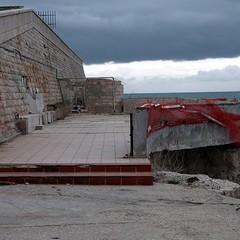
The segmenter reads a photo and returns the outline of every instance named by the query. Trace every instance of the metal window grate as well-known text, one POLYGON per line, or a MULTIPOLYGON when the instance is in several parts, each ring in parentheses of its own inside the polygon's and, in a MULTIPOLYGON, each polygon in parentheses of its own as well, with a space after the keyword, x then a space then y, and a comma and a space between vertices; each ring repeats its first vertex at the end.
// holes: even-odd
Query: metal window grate
POLYGON ((52 28, 56 28, 56 11, 38 11, 36 12, 48 26, 52 28))

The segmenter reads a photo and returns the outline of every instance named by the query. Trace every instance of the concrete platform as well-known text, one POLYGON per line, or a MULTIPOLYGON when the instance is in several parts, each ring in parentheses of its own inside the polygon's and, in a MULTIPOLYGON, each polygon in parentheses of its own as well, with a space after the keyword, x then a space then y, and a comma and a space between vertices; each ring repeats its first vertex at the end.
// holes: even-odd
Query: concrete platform
POLYGON ((92 115, 84 113, 79 115, 74 114, 68 117, 64 120, 60 120, 50 125, 45 126, 44 129, 35 131, 27 135, 20 136, 10 142, 0 145, 0 181, 7 181, 17 183, 63 183, 77 184, 128 185, 152 185, 152 177, 151 166, 148 160, 143 158, 129 158, 130 149, 129 120, 129 115, 92 115))

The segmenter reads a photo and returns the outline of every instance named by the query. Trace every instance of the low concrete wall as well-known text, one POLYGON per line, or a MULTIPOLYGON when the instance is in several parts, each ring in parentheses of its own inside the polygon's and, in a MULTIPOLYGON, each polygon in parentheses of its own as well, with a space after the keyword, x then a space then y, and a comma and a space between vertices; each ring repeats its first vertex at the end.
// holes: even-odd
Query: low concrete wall
POLYGON ((19 129, 22 133, 23 134, 28 134, 36 130, 36 127, 53 123, 54 119, 54 115, 56 115, 56 112, 54 111, 46 111, 48 112, 44 112, 37 114, 31 114, 23 116, 22 116, 16 121, 18 122, 17 124, 19 128, 19 129))
POLYGON ((38 114, 28 114, 30 115, 21 116, 20 120, 21 122, 24 121, 26 125, 24 132, 26 134, 28 134, 34 131, 35 131, 36 127, 37 126, 42 125, 42 115, 38 114))
POLYGON ((173 127, 167 127, 163 129, 157 131, 151 134, 147 139, 146 145, 147 147, 146 152, 148 157, 152 152, 158 152, 166 150, 170 151, 174 151, 184 149, 190 149, 211 146, 223 145, 235 142, 232 140, 228 129, 214 123, 206 123, 204 124, 191 124, 181 125, 173 127))
POLYGON ((30 114, 18 117, 20 118, 16 120, 16 125, 21 134, 28 134, 34 131, 39 127, 53 123, 55 121, 62 119, 67 116, 68 112, 68 109, 64 108, 59 108, 54 111, 48 111, 35 114, 30 114))

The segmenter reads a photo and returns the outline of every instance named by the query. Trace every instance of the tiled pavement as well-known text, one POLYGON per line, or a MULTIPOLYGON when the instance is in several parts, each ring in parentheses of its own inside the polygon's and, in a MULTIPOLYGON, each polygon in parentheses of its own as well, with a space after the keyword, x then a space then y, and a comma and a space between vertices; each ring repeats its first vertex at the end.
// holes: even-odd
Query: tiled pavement
POLYGON ((92 115, 84 113, 69 116, 65 120, 61 120, 47 126, 42 130, 37 130, 30 134, 17 137, 13 141, 0 145, 0 182, 20 183, 53 184, 83 184, 106 185, 153 185, 151 166, 147 159, 129 158, 130 146, 130 137, 129 133, 130 127, 128 115, 92 115))
POLYGON ((149 161, 145 159, 136 159, 127 157, 130 151, 129 120, 129 115, 104 115, 76 114, 68 117, 64 120, 60 120, 50 125, 45 126, 43 130, 37 130, 30 134, 18 137, 12 141, 1 145, 0 148, 0 164, 41 164, 45 163, 68 164, 74 163, 78 164, 109 163, 129 163, 140 162, 145 163, 149 161))

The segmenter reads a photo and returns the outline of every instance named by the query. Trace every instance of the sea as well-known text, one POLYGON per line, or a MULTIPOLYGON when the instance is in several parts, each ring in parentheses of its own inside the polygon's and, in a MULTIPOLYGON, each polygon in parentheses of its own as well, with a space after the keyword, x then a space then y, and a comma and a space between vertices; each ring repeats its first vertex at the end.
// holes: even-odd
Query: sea
POLYGON ((170 98, 174 97, 181 98, 202 99, 207 99, 226 98, 228 102, 234 99, 240 100, 240 91, 225 91, 223 92, 191 92, 171 93, 126 93, 124 94, 124 98, 170 98))

